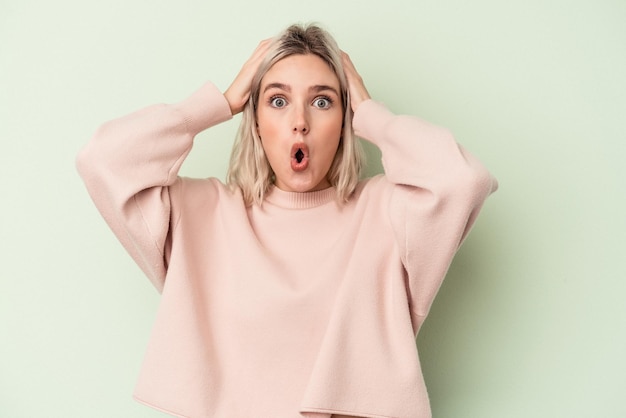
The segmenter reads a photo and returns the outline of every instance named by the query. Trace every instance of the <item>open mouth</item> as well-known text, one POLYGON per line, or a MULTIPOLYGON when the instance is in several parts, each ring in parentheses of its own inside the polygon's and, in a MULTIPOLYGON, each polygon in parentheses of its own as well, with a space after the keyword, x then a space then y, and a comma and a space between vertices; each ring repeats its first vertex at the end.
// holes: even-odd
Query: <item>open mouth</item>
POLYGON ((304 143, 297 143, 293 145, 291 151, 291 169, 297 172, 305 170, 308 166, 309 160, 309 153, 308 146, 304 143))
POLYGON ((301 163, 304 158, 304 154, 301 148, 299 148, 295 154, 295 157, 298 163, 301 163))

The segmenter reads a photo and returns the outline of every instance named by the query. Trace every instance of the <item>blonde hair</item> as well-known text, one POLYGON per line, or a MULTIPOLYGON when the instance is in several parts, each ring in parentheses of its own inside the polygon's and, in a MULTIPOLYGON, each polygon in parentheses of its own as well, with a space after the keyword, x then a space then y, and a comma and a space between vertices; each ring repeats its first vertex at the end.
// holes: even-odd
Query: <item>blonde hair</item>
POLYGON ((257 71, 252 81, 250 98, 243 109, 241 122, 232 151, 227 176, 227 184, 233 188, 240 188, 247 205, 255 204, 260 205, 263 201, 266 193, 274 182, 274 174, 265 153, 256 128, 256 114, 261 82, 264 76, 275 63, 291 55, 314 54, 326 62, 338 78, 340 86, 344 119, 340 142, 327 176, 329 183, 336 188, 338 202, 346 202, 356 187, 364 162, 363 151, 352 129, 352 116, 347 82, 343 69, 341 51, 332 36, 326 31, 315 25, 292 25, 275 39, 272 46, 257 71))

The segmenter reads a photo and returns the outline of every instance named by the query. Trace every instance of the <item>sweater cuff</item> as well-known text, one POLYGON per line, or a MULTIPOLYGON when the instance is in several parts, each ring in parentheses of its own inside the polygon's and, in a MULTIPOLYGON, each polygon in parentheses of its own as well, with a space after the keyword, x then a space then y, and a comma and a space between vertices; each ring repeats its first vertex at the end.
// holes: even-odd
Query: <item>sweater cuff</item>
POLYGON ((230 107, 226 99, 219 89, 212 82, 208 82, 190 96, 176 105, 175 106, 182 114, 186 122, 187 128, 193 136, 204 130, 232 118, 230 107))
POLYGON ((392 120, 395 115, 386 108, 382 103, 370 99, 361 103, 354 114, 353 121, 353 128, 356 135, 377 145, 384 138, 383 135, 386 129, 388 123, 392 120))

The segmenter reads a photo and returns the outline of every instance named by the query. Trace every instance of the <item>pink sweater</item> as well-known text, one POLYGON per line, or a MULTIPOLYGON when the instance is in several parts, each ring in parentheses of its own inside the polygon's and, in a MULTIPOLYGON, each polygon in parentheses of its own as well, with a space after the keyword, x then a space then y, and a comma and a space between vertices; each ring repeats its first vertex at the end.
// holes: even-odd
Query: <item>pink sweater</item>
POLYGON ((226 99, 210 82, 178 105, 157 105, 104 124, 78 156, 77 166, 98 209, 126 249, 163 295, 135 393, 136 400, 176 416, 242 418, 328 418, 332 414, 392 418, 428 418, 432 416, 414 340, 454 255, 474 221, 484 200, 496 187, 496 182, 479 162, 456 143, 448 131, 413 117, 395 116, 375 101, 363 102, 354 115, 355 133, 380 147, 386 174, 362 181, 348 204, 337 204, 333 189, 301 194, 272 189, 262 206, 245 207, 240 191, 232 192, 216 179, 188 179, 176 175, 198 132, 232 117, 226 99))

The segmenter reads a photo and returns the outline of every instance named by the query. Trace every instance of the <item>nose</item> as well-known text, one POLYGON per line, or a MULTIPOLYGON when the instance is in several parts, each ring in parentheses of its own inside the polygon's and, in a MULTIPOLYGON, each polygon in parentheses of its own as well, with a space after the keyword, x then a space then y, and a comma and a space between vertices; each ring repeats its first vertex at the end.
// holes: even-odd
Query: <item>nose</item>
POLYGON ((306 107, 300 107, 299 105, 295 112, 293 123, 293 133, 300 133, 304 134, 308 133, 310 129, 306 107))

